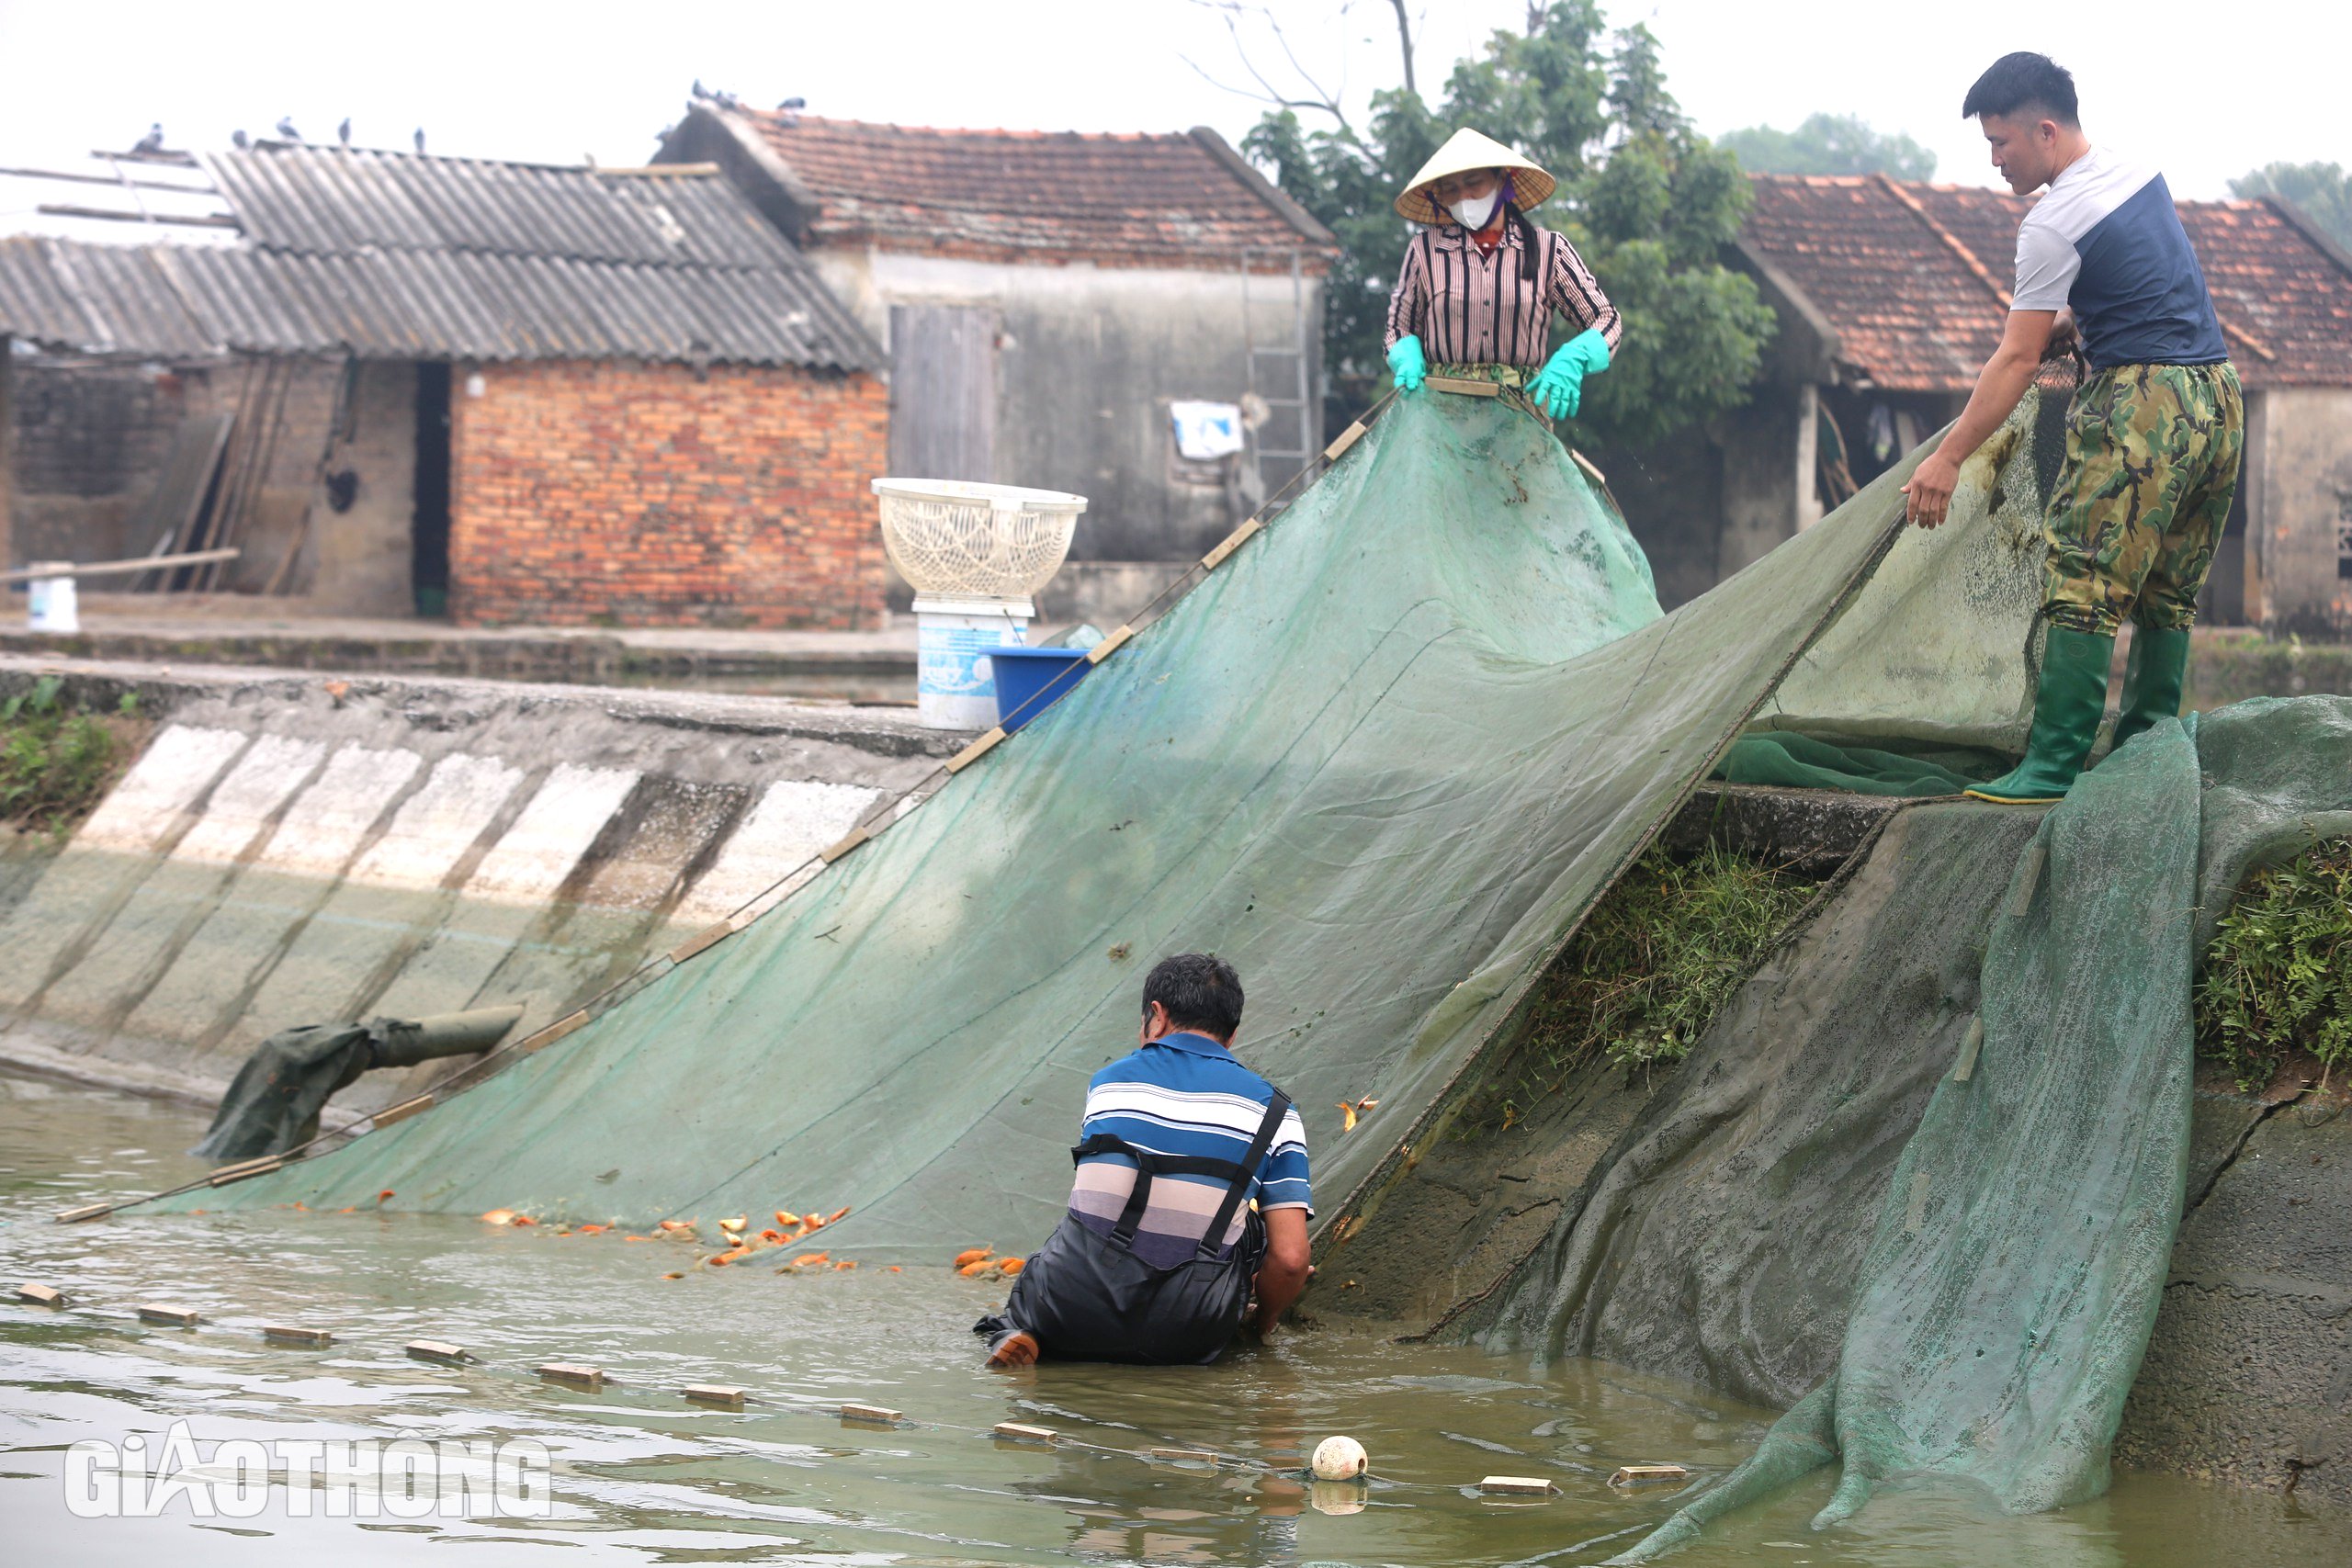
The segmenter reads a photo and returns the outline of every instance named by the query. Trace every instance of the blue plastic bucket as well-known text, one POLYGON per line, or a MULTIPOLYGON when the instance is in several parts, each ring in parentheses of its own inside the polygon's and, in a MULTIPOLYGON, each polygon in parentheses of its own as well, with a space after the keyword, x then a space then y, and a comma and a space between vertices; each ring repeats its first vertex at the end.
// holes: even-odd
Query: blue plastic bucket
POLYGON ((987 650, 993 671, 1000 726, 1009 733, 1019 729, 1077 683, 1089 667, 1086 651, 1062 648, 1001 647, 987 650))

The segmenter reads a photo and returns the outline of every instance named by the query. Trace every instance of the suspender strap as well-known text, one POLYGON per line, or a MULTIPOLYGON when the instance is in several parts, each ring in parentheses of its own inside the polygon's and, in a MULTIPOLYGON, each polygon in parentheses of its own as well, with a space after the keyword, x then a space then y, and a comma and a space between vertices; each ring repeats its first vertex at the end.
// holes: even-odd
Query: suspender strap
POLYGON ((1200 1243, 1199 1257, 1213 1260, 1223 1247, 1223 1239, 1252 1180, 1266 1156, 1293 1102, 1277 1089, 1272 1091, 1268 1107, 1242 1164, 1243 1174, 1233 1181, 1200 1243))
POLYGON ((1221 1248, 1223 1237, 1293 1103, 1276 1089, 1243 1160, 1238 1163, 1213 1156, 1166 1155, 1142 1149, 1114 1134, 1097 1133, 1072 1148, 1074 1164, 1097 1156, 1117 1154, 1136 1161, 1137 1175, 1112 1235, 1124 1244, 1131 1244, 1148 1204, 1153 1180, 1157 1176, 1203 1176, 1224 1180, 1227 1192, 1200 1244, 1200 1256, 1213 1258, 1221 1248))
POLYGON ((1138 1169, 1128 1198, 1112 1234, 1124 1243, 1131 1243, 1148 1207, 1155 1177, 1171 1175, 1204 1176, 1229 1185, 1238 1182, 1245 1186, 1251 1168, 1215 1156, 1164 1155, 1140 1148, 1114 1134, 1095 1134, 1072 1149, 1074 1164, 1097 1156, 1114 1154, 1132 1159, 1138 1169))

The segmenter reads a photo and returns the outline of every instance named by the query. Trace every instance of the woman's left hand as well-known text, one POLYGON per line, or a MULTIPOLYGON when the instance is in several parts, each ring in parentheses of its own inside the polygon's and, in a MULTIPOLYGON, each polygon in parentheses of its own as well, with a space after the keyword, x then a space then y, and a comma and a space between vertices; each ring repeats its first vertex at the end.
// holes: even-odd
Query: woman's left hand
POLYGON ((1588 375, 1606 369, 1611 360, 1606 338, 1596 330, 1587 330, 1555 352, 1528 389, 1531 395, 1555 419, 1575 417, 1580 408, 1582 380, 1588 375))

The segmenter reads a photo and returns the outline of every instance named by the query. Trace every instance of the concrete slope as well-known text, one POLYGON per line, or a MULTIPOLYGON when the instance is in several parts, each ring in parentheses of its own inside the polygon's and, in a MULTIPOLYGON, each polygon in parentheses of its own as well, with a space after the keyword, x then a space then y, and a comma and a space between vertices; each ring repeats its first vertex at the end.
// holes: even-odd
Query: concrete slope
MULTIPOLYGON (((386 679, 337 682, 228 670, 177 676, 150 667, 66 665, 76 694, 95 706, 130 688, 162 722, 126 777, 62 848, 20 840, 0 882, 0 1061, 131 1088, 211 1099, 260 1039, 288 1025, 523 1001, 526 1032, 560 1015, 656 951, 783 886, 879 798, 922 777, 964 738, 923 731, 896 711, 808 708, 765 699, 386 679)), ((338 1104, 356 1112, 390 1102, 441 1068, 363 1079, 338 1104)), ((0 690, 30 680, 30 668, 0 659, 0 690)))

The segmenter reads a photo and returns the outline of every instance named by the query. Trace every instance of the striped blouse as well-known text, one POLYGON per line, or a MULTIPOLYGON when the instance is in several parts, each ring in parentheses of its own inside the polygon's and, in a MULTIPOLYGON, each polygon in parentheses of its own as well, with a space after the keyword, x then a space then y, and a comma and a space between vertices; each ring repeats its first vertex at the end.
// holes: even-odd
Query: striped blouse
POLYGON ((1419 338, 1428 365, 1501 363, 1535 369, 1546 360, 1549 316, 1556 309, 1577 330, 1600 329, 1614 354, 1622 334, 1622 319, 1573 245, 1562 235, 1539 228, 1532 230, 1543 252, 1533 279, 1522 277, 1521 260, 1524 253, 1519 223, 1507 222, 1495 251, 1484 256, 1459 224, 1421 229, 1409 242, 1387 313, 1386 346, 1409 334, 1419 338))

